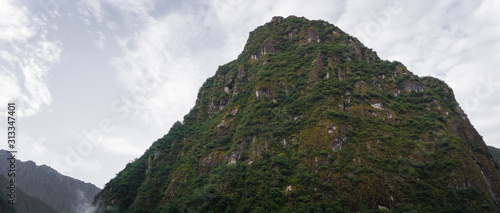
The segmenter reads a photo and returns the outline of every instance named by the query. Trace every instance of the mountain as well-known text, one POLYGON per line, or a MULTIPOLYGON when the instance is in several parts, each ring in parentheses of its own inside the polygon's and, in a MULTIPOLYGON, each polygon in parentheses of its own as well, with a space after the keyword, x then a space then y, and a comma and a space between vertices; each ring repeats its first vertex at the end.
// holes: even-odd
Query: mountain
POLYGON ((488 146, 488 148, 491 154, 493 159, 496 164, 500 165, 500 149, 490 146, 488 146))
POLYGON ((9 203, 10 198, 6 196, 9 193, 7 188, 10 184, 9 180, 2 175, 0 175, 0 193, 1 191, 0 200, 0 212, 5 213, 57 213, 57 211, 47 204, 39 199, 35 197, 28 195, 18 188, 16 188, 16 195, 15 206, 9 203))
POLYGON ((103 212, 371 212, 499 212, 500 175, 484 142, 456 101, 452 89, 442 81, 431 77, 420 77, 413 74, 401 63, 381 60, 376 53, 332 24, 292 16, 287 18, 278 17, 251 32, 243 51, 237 59, 219 67, 214 76, 207 79, 200 89, 195 105, 181 122, 175 123, 167 134, 158 140, 140 157, 117 174, 94 199, 103 212))
MULTIPOLYGON (((101 190, 94 185, 60 174, 55 170, 45 165, 38 166, 32 161, 28 161, 24 162, 16 159, 16 187, 28 195, 39 199, 47 204, 60 213, 80 213, 86 208, 90 207, 94 196, 101 190)), ((10 165, 9 161, 1 161, 0 168, 3 175, 6 175, 10 165)), ((6 150, 0 150, 0 159, 7 159, 10 155, 6 150)))
MULTIPOLYGON (((2 194, 0 196, 0 212, 7 213, 14 213, 16 212, 15 207, 8 202, 8 197, 6 195, 7 193, 2 191, 2 194)), ((0 178, 0 179, 4 177, 0 177, 0 178)), ((3 181, 4 180, 0 180, 1 181, 3 181)), ((1 182, 0 183, 1 185, 1 182)))

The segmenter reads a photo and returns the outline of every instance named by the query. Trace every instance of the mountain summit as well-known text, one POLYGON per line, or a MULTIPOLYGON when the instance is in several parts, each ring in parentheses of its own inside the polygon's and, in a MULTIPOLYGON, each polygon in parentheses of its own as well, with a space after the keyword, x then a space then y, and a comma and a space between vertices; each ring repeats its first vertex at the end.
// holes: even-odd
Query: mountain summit
POLYGON ((173 125, 168 134, 158 140, 139 158, 116 175, 96 197, 95 201, 105 212, 307 212, 344 212, 367 211, 406 212, 412 210, 419 212, 499 212, 500 175, 484 142, 456 101, 451 88, 442 81, 431 77, 419 77, 413 74, 401 63, 381 60, 376 53, 333 25, 323 21, 313 21, 292 16, 287 18, 278 17, 251 32, 243 51, 236 60, 219 67, 215 75, 207 80, 200 89, 196 103, 184 120, 173 125))

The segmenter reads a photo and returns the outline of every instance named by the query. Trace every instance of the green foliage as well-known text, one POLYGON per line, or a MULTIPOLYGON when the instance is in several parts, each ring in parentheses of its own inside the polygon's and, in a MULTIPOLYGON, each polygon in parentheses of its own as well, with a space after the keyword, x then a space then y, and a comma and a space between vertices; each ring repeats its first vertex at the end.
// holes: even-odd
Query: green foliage
POLYGON ((119 209, 127 209, 132 205, 134 200, 137 195, 139 188, 145 179, 145 174, 146 166, 145 157, 144 155, 137 160, 133 162, 128 164, 124 170, 116 175, 118 176, 105 185, 111 189, 105 192, 106 199, 105 202, 110 202, 114 199, 119 201, 114 205, 119 209))

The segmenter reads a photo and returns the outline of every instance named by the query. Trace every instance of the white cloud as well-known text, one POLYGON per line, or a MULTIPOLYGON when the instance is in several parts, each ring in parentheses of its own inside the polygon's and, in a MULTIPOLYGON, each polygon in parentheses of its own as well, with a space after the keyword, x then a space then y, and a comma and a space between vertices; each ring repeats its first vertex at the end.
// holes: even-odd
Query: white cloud
POLYGON ((150 0, 106 0, 102 1, 98 0, 81 0, 78 5, 78 11, 83 17, 84 22, 88 25, 92 24, 91 19, 96 19, 97 23, 101 23, 104 18, 106 14, 104 7, 108 6, 118 11, 123 12, 123 14, 129 22, 133 24, 136 18, 140 20, 148 17, 150 10, 154 9, 154 1, 150 0))
MULTIPOLYGON (((59 61, 61 50, 61 44, 58 42, 50 42, 42 39, 34 44, 14 44, 11 53, 7 53, 6 51, 1 51, 2 59, 12 65, 9 69, 4 69, 4 72, 8 72, 10 76, 16 76, 16 79, 20 78, 24 85, 22 92, 16 89, 6 96, 11 96, 10 99, 17 98, 22 110, 19 113, 20 116, 30 116, 34 115, 40 111, 43 105, 48 105, 52 102, 52 97, 47 84, 48 74, 52 66, 59 61), (12 97, 12 93, 18 96, 16 97, 12 97)), ((11 85, 10 88, 19 88, 21 85, 11 85)), ((12 82, 21 83, 21 82, 12 80, 12 82)))
POLYGON ((90 24, 90 20, 88 19, 95 18, 98 23, 102 22, 103 17, 102 10, 101 1, 97 0, 82 0, 79 2, 78 11, 79 13, 84 16, 84 22, 85 20, 88 26, 90 24))
POLYGON ((136 117, 144 123, 148 123, 164 132, 175 120, 181 120, 183 115, 187 113, 189 108, 193 106, 198 88, 208 75, 216 70, 217 63, 213 59, 220 50, 214 48, 214 44, 221 41, 221 36, 209 26, 205 26, 200 23, 203 17, 190 16, 180 13, 173 13, 159 19, 150 18, 144 24, 144 29, 132 36, 119 41, 124 55, 113 59, 112 63, 116 70, 119 80, 126 91, 132 94, 131 107, 135 113, 136 117), (207 51, 212 55, 206 55, 207 51))
POLYGON ((23 7, 19 7, 12 5, 13 1, 11 0, 2 0, 0 3, 0 39, 8 42, 19 41, 25 41, 35 35, 37 29, 34 29, 33 22, 32 18, 30 18, 27 8, 23 7))
MULTIPOLYGON (((24 160, 29 159, 45 159, 50 156, 49 152, 49 148, 47 147, 48 137, 41 135, 34 136, 27 133, 27 131, 18 132, 18 137, 20 142, 19 144, 19 155, 20 159, 24 160)), ((35 162, 39 165, 47 163, 49 161, 39 161, 35 162)))
POLYGON ((97 48, 101 49, 101 51, 104 47, 104 42, 106 38, 104 34, 103 33, 99 31, 98 33, 97 31, 97 38, 98 36, 97 40, 94 41, 95 44, 97 48))
POLYGON ((106 151, 105 152, 115 155, 130 156, 138 156, 143 153, 146 148, 147 150, 147 147, 142 147, 145 149, 140 149, 139 150, 137 141, 131 141, 119 136, 107 136, 102 144, 102 149, 103 147, 106 151))
POLYGON ((150 0, 106 0, 106 3, 117 9, 121 11, 132 13, 138 15, 146 16, 148 15, 150 10, 154 9, 154 1, 150 0))
POLYGON ((0 88, 2 88, 2 95, 0 95, 0 103, 5 103, 14 101, 15 99, 21 95, 21 89, 19 85, 18 79, 16 75, 3 66, 1 66, 0 69, 0 88))
POLYGON ((112 22, 108 22, 106 25, 107 28, 112 30, 116 29, 117 25, 116 23, 112 22))
POLYGON ((7 10, 6 13, 1 12, 0 23, 0 40, 4 40, 4 45, 0 52, 0 61, 3 65, 1 68, 2 79, 0 84, 5 91, 0 96, 0 100, 16 100, 20 106, 19 116, 31 116, 36 114, 40 111, 42 106, 51 104, 52 97, 47 84, 48 74, 53 65, 59 62, 59 58, 61 53, 61 43, 56 41, 49 41, 47 38, 48 31, 44 28, 46 25, 45 21, 31 14, 27 8, 23 7, 19 7, 8 1, 1 1, 0 6, 1 10, 7 10))

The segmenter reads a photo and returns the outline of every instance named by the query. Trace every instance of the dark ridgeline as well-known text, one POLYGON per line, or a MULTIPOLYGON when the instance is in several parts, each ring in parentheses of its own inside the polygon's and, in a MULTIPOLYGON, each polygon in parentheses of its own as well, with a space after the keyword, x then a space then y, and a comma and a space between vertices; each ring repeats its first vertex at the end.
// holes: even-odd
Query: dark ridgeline
POLYGON ((207 80, 200 89, 196 103, 183 122, 177 122, 164 137, 159 139, 139 158, 125 167, 96 197, 95 203, 108 212, 250 212, 296 211, 321 212, 381 211, 402 212, 413 210, 420 212, 499 212, 500 175, 484 142, 456 101, 452 89, 442 81, 431 77, 420 77, 413 74, 401 63, 381 60, 376 53, 333 25, 323 21, 313 21, 292 16, 287 18, 277 17, 250 33, 246 46, 237 59, 219 67, 215 75, 207 80))
POLYGON ((488 148, 490 152, 492 155, 493 159, 497 165, 500 165, 500 149, 496 148, 497 147, 488 146, 488 148))
MULTIPOLYGON (((52 168, 45 165, 38 166, 32 161, 25 161, 16 160, 16 189, 20 190, 31 198, 38 200, 48 206, 52 210, 42 211, 44 208, 33 208, 36 210, 24 211, 18 208, 18 213, 31 212, 49 212, 70 213, 80 213, 91 205, 93 197, 101 190, 94 185, 61 174, 52 168)), ((2 179, 7 176, 10 163, 7 159, 10 155, 6 150, 0 150, 0 164, 2 179)), ((16 206, 22 205, 30 207, 37 206, 33 201, 25 202, 19 199, 16 206)))
POLYGON ((8 192, 8 188, 10 184, 10 178, 8 179, 2 175, 0 175, 0 212, 3 213, 57 213, 57 211, 53 208, 41 200, 35 197, 28 195, 20 189, 16 187, 15 206, 9 203, 10 198, 6 195, 10 193, 8 192))

